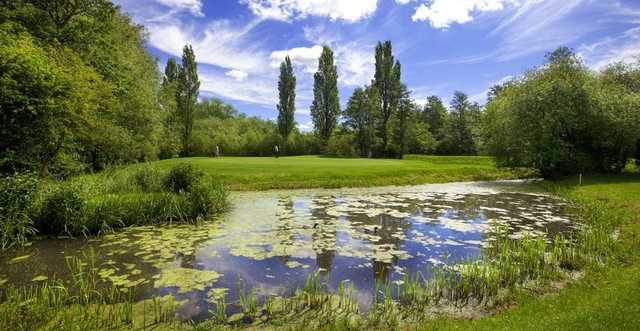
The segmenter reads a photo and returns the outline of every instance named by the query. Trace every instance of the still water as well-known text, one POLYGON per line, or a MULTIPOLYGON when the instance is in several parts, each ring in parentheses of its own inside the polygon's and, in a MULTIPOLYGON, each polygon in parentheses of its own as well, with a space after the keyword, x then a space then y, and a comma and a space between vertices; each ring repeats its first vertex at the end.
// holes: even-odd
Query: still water
POLYGON ((405 274, 421 273, 427 277, 433 269, 482 256, 482 249, 495 240, 495 227, 508 228, 510 238, 519 239, 526 235, 552 237, 573 227, 563 201, 547 195, 524 191, 525 184, 517 181, 465 183, 359 189, 307 190, 232 193, 230 211, 216 220, 198 225, 184 225, 132 228, 95 239, 50 239, 37 241, 27 247, 8 251, 0 254, 0 288, 12 285, 26 285, 53 279, 69 280, 66 257, 95 253, 102 283, 136 288, 139 298, 170 294, 185 302, 179 310, 183 318, 205 319, 217 300, 224 294, 232 312, 238 296, 239 281, 247 288, 253 288, 259 300, 271 296, 288 296, 303 285, 308 273, 320 272, 322 281, 335 290, 341 282, 353 287, 358 302, 364 310, 371 303, 375 281, 399 283, 405 274))

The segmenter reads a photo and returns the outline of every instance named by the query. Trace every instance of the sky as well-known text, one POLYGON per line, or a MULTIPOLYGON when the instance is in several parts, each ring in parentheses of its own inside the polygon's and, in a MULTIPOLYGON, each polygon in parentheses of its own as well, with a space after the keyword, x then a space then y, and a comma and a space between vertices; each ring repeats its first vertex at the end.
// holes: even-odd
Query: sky
POLYGON ((309 111, 313 96, 313 77, 323 45, 333 48, 337 65, 340 101, 344 109, 354 88, 370 83, 374 73, 374 49, 378 41, 392 40, 394 55, 402 64, 402 80, 412 92, 415 101, 422 105, 429 95, 439 95, 447 104, 455 90, 460 90, 468 94, 473 101, 485 103, 487 90, 494 84, 506 81, 542 64, 545 54, 560 46, 571 47, 591 69, 597 70, 615 61, 633 61, 636 54, 640 54, 640 0, 114 0, 137 23, 145 26, 148 35, 147 48, 157 59, 162 71, 169 56, 179 59, 185 44, 190 43, 195 51, 201 85, 200 97, 217 97, 233 105, 241 112, 266 119, 276 119, 277 85, 280 63, 287 54, 292 60, 297 78, 296 119, 298 127, 303 131, 312 129, 309 111))

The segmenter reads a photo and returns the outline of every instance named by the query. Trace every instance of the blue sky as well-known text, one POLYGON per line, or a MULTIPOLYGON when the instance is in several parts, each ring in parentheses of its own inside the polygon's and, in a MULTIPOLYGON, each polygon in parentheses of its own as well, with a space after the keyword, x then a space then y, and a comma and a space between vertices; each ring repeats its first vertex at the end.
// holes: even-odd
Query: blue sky
POLYGON ((287 54, 292 58, 298 79, 296 120, 303 131, 310 128, 309 108, 312 98, 313 74, 322 45, 329 45, 334 50, 338 67, 341 105, 345 106, 354 88, 371 82, 374 70, 373 54, 376 43, 381 40, 392 40, 395 56, 401 61, 403 82, 411 89, 416 102, 423 103, 428 95, 440 95, 447 103, 455 90, 461 90, 480 103, 484 102, 487 89, 495 83, 507 80, 541 63, 545 53, 563 45, 573 48, 591 68, 598 69, 613 61, 631 61, 640 50, 640 0, 621 0, 115 0, 122 8, 147 29, 149 50, 158 58, 161 69, 169 57, 179 57, 185 42, 193 45, 199 65, 201 96, 216 96, 232 104, 242 112, 268 119, 276 118, 278 65, 287 54))

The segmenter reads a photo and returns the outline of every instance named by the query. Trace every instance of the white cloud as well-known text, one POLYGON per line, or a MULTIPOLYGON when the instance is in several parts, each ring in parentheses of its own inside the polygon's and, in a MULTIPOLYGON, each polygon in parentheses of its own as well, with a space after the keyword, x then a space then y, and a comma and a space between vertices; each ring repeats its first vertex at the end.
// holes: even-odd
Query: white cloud
POLYGON ((305 123, 297 123, 297 125, 298 129, 302 132, 309 132, 313 130, 313 123, 310 121, 309 121, 305 123))
POLYGON ((317 70, 318 60, 322 52, 322 46, 316 45, 312 47, 298 47, 287 50, 282 50, 274 51, 269 55, 271 68, 278 68, 287 55, 288 55, 294 65, 301 66, 306 73, 312 73, 317 70))
POLYGON ((577 10, 586 9, 587 6, 582 6, 589 0, 571 0, 553 1, 531 0, 524 4, 510 16, 504 20, 491 32, 491 36, 500 35, 502 39, 500 46, 493 56, 502 61, 513 59, 539 52, 546 52, 571 43, 599 28, 598 22, 571 19, 577 10))
POLYGON ((190 12, 196 16, 205 16, 202 12, 202 2, 199 0, 155 0, 159 3, 163 5, 171 8, 175 10, 185 10, 190 12))
POLYGON ((277 98, 277 88, 274 84, 273 80, 269 78, 259 78, 240 80, 233 77, 229 77, 226 73, 222 75, 210 72, 203 68, 199 68, 199 78, 201 82, 200 88, 201 92, 206 92, 230 99, 245 102, 269 106, 275 105, 277 98))
POLYGON ((377 8, 377 0, 241 0, 241 2, 246 4, 253 13, 259 17, 266 19, 272 19, 286 21, 313 16, 329 17, 332 21, 341 20, 351 22, 355 22, 368 17, 374 13, 377 8))
POLYGON ((198 29, 177 23, 176 24, 154 23, 147 25, 149 33, 149 41, 152 46, 173 56, 181 56, 183 47, 187 43, 192 44, 198 62, 214 65, 224 68, 238 70, 249 73, 263 72, 266 68, 266 53, 262 50, 259 42, 248 40, 247 34, 258 22, 252 22, 242 27, 234 27, 227 21, 213 21, 203 29, 198 29))
POLYGON ((512 75, 508 75, 496 81, 490 83, 487 88, 483 91, 469 97, 469 100, 473 102, 477 102, 481 104, 485 104, 487 101, 487 96, 490 90, 490 88, 496 85, 501 85, 508 82, 513 80, 516 77, 512 75))
POLYGON ((237 80, 238 81, 244 81, 248 77, 248 73, 238 70, 234 70, 236 69, 228 71, 225 74, 226 76, 231 77, 237 80))
POLYGON ((513 4, 517 4, 516 0, 458 0, 454 1, 450 0, 433 0, 429 3, 422 3, 416 9, 412 19, 414 21, 425 21, 435 28, 444 29, 449 28, 452 23, 463 24, 474 20, 473 14, 477 13, 486 12, 499 11, 504 9, 506 5, 513 4))
POLYGON ((338 77, 339 83, 349 86, 356 86, 370 84, 375 72, 374 48, 357 42, 352 42, 344 44, 335 44, 336 63, 338 67, 338 77))
POLYGON ((636 27, 627 30, 623 33, 617 36, 605 38, 592 44, 583 44, 577 49, 577 54, 583 58, 588 66, 597 70, 601 69, 610 64, 617 62, 624 62, 628 63, 640 60, 640 27, 636 27))

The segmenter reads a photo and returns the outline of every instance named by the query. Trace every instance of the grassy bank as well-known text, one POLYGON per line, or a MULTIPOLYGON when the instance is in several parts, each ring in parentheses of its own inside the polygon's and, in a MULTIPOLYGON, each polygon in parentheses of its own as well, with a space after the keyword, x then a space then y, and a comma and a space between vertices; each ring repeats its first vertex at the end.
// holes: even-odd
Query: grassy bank
MULTIPOLYGON (((269 329, 334 329, 339 330, 382 329, 455 330, 511 330, 570 329, 575 330, 634 329, 640 314, 640 303, 636 300, 640 295, 640 222, 640 177, 632 175, 586 177, 582 186, 576 186, 576 178, 556 183, 544 182, 546 187, 572 202, 580 219, 587 226, 574 236, 555 245, 545 245, 543 241, 533 239, 517 242, 501 239, 487 252, 491 258, 484 262, 473 261, 441 274, 427 283, 408 276, 398 291, 399 295, 392 298, 390 288, 383 285, 376 290, 381 295, 368 314, 358 313, 354 300, 348 288, 342 288, 336 293, 327 292, 316 276, 310 276, 304 287, 291 298, 269 301, 261 306, 257 305, 251 290, 239 301, 244 312, 227 317, 222 310, 212 312, 211 320, 197 325, 182 324, 170 319, 171 313, 164 311, 161 318, 133 312, 134 303, 121 299, 115 307, 112 298, 104 303, 83 304, 74 297, 66 297, 62 302, 49 299, 49 289, 41 287, 28 296, 11 293, 9 302, 0 306, 0 314, 12 312, 13 307, 20 307, 23 318, 17 320, 9 318, 5 322, 12 323, 27 320, 30 327, 42 326, 46 321, 38 316, 52 317, 66 305, 78 310, 79 317, 98 306, 103 314, 118 306, 123 318, 109 317, 107 323, 117 322, 118 328, 130 328, 140 320, 151 321, 159 328, 208 330, 242 326, 259 327, 269 329), (493 314, 477 320, 455 319, 446 313, 466 311, 469 307, 493 314)), ((82 325, 83 320, 60 314, 72 325, 82 325)), ((223 307, 228 303, 220 301, 218 306, 223 307)), ((104 323, 101 318, 91 323, 104 323)))
POLYGON ((66 181, 42 181, 32 174, 26 173, 0 178, 0 248, 3 249, 17 244, 24 244, 34 236, 60 235, 73 236, 99 234, 123 227, 145 225, 152 225, 175 222, 190 223, 209 219, 216 214, 222 212, 226 206, 226 193, 221 183, 208 176, 192 165, 180 163, 163 172, 146 165, 119 174, 107 173, 91 176, 82 176, 66 181))
MULTIPOLYGON (((506 169, 498 169, 491 157, 477 157, 415 156, 409 155, 404 160, 331 158, 315 156, 303 156, 275 158, 271 157, 238 157, 170 159, 149 163, 163 172, 180 163, 189 163, 197 166, 210 175, 223 181, 228 190, 250 190, 314 188, 363 187, 391 185, 405 185, 462 181, 470 181, 515 178, 518 174, 506 169)), ((137 166, 131 166, 114 171, 132 172, 137 166)))
POLYGON ((593 264, 586 268, 584 277, 563 289, 540 298, 533 293, 521 293, 514 301, 520 303, 512 308, 490 317, 474 320, 456 320, 448 318, 442 318, 415 328, 421 330, 637 330, 640 317, 640 241, 640 177, 636 174, 623 174, 615 176, 585 176, 582 187, 576 185, 577 180, 573 178, 556 183, 561 189, 559 194, 582 204, 601 203, 607 207, 608 213, 618 213, 622 216, 620 224, 615 224, 614 233, 619 234, 618 242, 620 247, 615 257, 605 265, 593 264))

